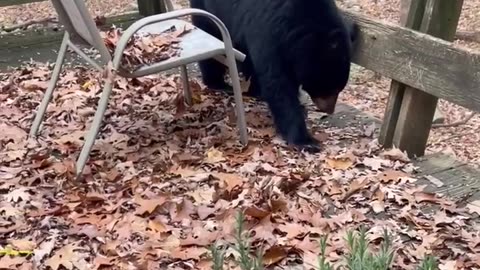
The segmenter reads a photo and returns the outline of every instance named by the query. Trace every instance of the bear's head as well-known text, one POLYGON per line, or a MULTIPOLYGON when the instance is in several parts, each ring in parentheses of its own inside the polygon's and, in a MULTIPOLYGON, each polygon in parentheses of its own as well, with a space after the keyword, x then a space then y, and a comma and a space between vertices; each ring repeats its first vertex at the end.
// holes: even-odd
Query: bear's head
MULTIPOLYGON (((351 61, 359 31, 359 27, 356 23, 345 20, 333 4, 326 9, 315 17, 312 15, 312 11, 304 11, 301 17, 297 17, 296 24, 289 38, 290 47, 288 50, 292 70, 296 77, 297 81, 310 96, 317 107, 321 111, 330 114, 334 112, 338 96, 345 87, 349 79, 351 61)), ((312 0, 303 0, 310 3, 312 0)), ((298 12, 295 16, 301 15, 298 12)), ((319 1, 324 3, 329 1, 319 1)))

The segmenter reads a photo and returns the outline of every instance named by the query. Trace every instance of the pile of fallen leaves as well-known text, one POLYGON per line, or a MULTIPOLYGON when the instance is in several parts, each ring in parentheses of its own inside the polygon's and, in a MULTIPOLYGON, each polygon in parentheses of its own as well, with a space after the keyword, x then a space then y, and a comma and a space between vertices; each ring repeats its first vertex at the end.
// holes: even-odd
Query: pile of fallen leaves
POLYGON ((178 101, 182 91, 178 76, 151 76, 135 79, 117 79, 101 131, 81 179, 73 180, 74 164, 93 116, 101 89, 101 74, 79 67, 64 71, 47 112, 38 140, 26 138, 33 116, 42 96, 51 72, 47 66, 33 65, 0 76, 0 247, 4 250, 34 252, 28 256, 1 256, 1 267, 16 269, 127 269, 211 269, 208 247, 216 241, 227 247, 228 265, 239 255, 232 247, 236 211, 245 212, 253 246, 263 248, 265 265, 302 265, 307 269, 314 268, 320 249, 317 238, 328 233, 327 259, 339 266, 347 246, 344 239, 347 231, 362 225, 369 229, 369 239, 377 245, 385 227, 392 233, 397 254, 394 269, 413 269, 426 254, 432 254, 439 259, 441 269, 480 269, 480 229, 474 218, 480 211, 480 205, 474 203, 464 207, 441 196, 423 191, 424 187, 416 185, 415 168, 399 150, 383 151, 373 139, 371 127, 349 125, 345 128, 327 127, 319 114, 311 111, 308 121, 316 137, 323 142, 323 152, 316 154, 301 153, 289 149, 275 135, 268 110, 264 104, 245 99, 250 142, 246 148, 239 145, 232 98, 205 90, 197 81, 192 81, 194 104, 188 108, 178 101))
MULTIPOLYGON (((173 25, 172 27, 160 33, 152 33, 140 32, 133 35, 129 40, 123 53, 121 62, 124 67, 130 70, 135 70, 142 66, 158 63, 180 55, 181 48, 179 45, 180 41, 180 37, 189 32, 193 29, 187 28, 177 29, 173 25)), ((117 44, 123 33, 122 28, 112 27, 109 31, 101 32, 102 37, 110 53, 113 55, 117 44)))

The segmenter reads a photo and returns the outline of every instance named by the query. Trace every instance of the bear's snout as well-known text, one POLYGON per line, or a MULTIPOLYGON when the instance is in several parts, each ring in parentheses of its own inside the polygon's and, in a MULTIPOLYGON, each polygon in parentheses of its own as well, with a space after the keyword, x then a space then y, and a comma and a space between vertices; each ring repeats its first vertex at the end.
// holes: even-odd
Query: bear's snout
POLYGON ((333 95, 335 96, 325 97, 319 97, 312 99, 313 102, 316 106, 318 110, 324 113, 331 114, 333 114, 334 113, 338 97, 338 95, 333 95))

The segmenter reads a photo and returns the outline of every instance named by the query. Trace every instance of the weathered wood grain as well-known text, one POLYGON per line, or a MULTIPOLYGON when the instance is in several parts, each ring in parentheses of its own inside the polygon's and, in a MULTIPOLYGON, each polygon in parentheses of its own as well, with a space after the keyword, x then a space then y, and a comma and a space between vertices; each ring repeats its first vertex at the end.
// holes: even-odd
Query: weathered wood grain
MULTIPOLYGON (((393 146, 393 139, 402 103, 406 85, 394 80, 392 80, 390 88, 389 95, 379 137, 379 141, 384 147, 389 148, 393 146)), ((420 29, 421 24, 425 10, 426 2, 428 0, 405 0, 401 2, 400 13, 400 25, 416 30, 420 29)))
POLYGON ((167 12, 167 8, 164 0, 137 0, 138 4, 138 7, 140 15, 144 16, 148 16, 167 12))
POLYGON ((0 7, 12 6, 17 5, 25 4, 29 3, 40 2, 47 1, 45 0, 0 0, 0 7))
MULTIPOLYGON (((434 95, 411 87, 407 87, 403 96, 403 100, 398 119, 393 140, 393 144, 406 151, 411 156, 420 156, 424 155, 425 150, 434 116, 437 106, 438 98, 434 95)), ((458 24, 463 3, 463 0, 449 1, 428 0, 426 4, 425 11, 420 29, 420 31, 427 33, 431 35, 448 41, 452 41, 458 24)))
POLYGON ((359 45, 353 61, 357 64, 400 82, 475 111, 480 111, 480 54, 453 47, 449 42, 393 24, 377 21, 349 11, 345 11, 345 16, 356 21, 361 26, 361 32, 359 45))

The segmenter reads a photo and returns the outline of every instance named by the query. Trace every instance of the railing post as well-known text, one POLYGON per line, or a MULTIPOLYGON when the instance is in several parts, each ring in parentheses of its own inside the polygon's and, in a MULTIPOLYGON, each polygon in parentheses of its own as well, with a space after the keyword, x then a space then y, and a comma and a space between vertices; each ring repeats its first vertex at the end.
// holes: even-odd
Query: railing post
MULTIPOLYGON (((386 147, 393 145, 407 152, 410 157, 421 156, 424 154, 430 131, 432 122, 437 104, 438 98, 417 89, 405 86, 403 91, 392 91, 389 98, 389 102, 382 127, 380 141, 386 147)), ((449 41, 453 40, 461 12, 463 0, 448 1, 442 0, 427 0, 426 3, 423 16, 419 30, 436 37, 449 41)), ((409 13, 408 17, 417 17, 410 14, 416 10, 411 9, 409 13)), ((421 2, 413 0, 410 7, 421 2)))
POLYGON ((139 13, 142 16, 147 16, 164 13, 167 11, 166 5, 164 0, 137 0, 139 13))
MULTIPOLYGON (((380 132, 379 141, 384 147, 388 148, 392 147, 393 139, 404 94, 406 85, 396 81, 393 79, 390 88, 389 97, 387 103, 382 126, 380 132)), ((400 25, 416 30, 420 29, 424 14, 427 0, 401 0, 400 15, 400 25)))

